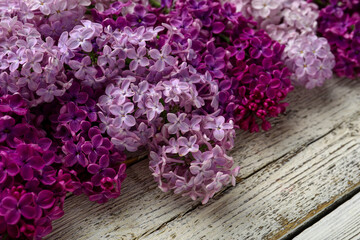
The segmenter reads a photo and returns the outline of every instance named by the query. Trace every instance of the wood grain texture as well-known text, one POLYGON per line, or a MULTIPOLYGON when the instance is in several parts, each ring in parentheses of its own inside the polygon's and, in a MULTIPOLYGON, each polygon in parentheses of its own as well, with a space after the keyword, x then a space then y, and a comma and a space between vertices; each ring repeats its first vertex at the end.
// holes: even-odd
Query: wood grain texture
POLYGON ((66 215, 54 223, 54 231, 47 239, 132 239, 136 238, 157 239, 165 239, 172 237, 179 239, 187 239, 193 235, 198 237, 205 236, 220 238, 222 233, 230 233, 223 236, 246 236, 250 239, 275 238, 288 232, 320 211, 337 198, 358 184, 360 175, 355 156, 358 150, 356 127, 350 128, 357 121, 360 101, 360 83, 356 81, 336 79, 327 83, 325 87, 311 91, 296 89, 289 98, 290 105, 288 113, 273 121, 274 128, 266 133, 249 134, 239 131, 235 147, 231 154, 242 169, 240 173, 239 183, 236 187, 226 189, 207 205, 203 206, 199 203, 167 193, 162 193, 153 181, 146 160, 135 164, 128 169, 128 176, 124 183, 121 198, 103 205, 99 205, 88 202, 84 196, 71 196, 65 203, 66 215), (332 165, 327 165, 333 157, 332 165), (351 118, 352 122, 343 123, 351 118))
POLYGON ((360 239, 360 192, 358 194, 336 209, 328 215, 311 227, 307 229, 295 238, 294 240, 352 240, 350 239, 356 240, 360 239))
POLYGON ((337 198, 348 193, 351 189, 360 185, 360 162, 355 160, 360 154, 360 142, 359 133, 360 119, 354 122, 343 124, 319 140, 311 144, 290 159, 285 158, 281 161, 273 163, 240 183, 237 187, 231 189, 219 199, 197 209, 165 225, 160 229, 141 239, 261 239, 278 239, 301 224, 309 220, 334 202, 337 198))

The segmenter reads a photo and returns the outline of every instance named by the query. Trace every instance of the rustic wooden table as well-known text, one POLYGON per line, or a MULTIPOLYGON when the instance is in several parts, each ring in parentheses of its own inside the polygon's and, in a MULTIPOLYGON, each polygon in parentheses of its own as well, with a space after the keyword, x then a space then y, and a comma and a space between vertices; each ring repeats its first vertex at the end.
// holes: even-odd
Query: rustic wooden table
POLYGON ((335 79, 327 82, 324 87, 309 91, 297 87, 288 98, 290 105, 286 114, 272 122, 274 127, 269 132, 252 134, 239 131, 237 135, 236 148, 230 153, 242 168, 236 186, 224 189, 205 205, 169 193, 165 194, 159 190, 153 180, 146 160, 134 164, 127 170, 128 176, 124 183, 121 198, 103 205, 89 202, 84 196, 69 196, 65 205, 66 216, 55 222, 53 233, 46 239, 114 239, 186 239, 293 239, 299 240, 320 239, 360 239, 360 171, 360 81, 344 79, 335 79))

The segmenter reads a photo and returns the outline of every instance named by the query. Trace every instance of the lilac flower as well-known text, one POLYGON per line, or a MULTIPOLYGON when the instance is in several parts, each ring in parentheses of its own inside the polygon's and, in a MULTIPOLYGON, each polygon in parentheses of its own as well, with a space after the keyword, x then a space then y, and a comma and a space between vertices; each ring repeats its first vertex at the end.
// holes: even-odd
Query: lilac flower
POLYGON ((135 118, 131 115, 130 115, 133 111, 134 110, 134 106, 133 103, 129 102, 127 103, 126 103, 122 106, 110 106, 109 110, 115 117, 116 115, 115 122, 120 126, 124 124, 124 125, 130 127, 134 126, 136 123, 136 122, 135 118))
POLYGON ((85 167, 88 165, 88 160, 85 156, 82 150, 82 147, 84 143, 84 139, 82 137, 81 139, 76 145, 72 142, 66 142, 66 143, 63 147, 63 152, 67 154, 64 160, 66 168, 67 167, 71 167, 78 163, 82 166, 85 167))
POLYGON ((76 132, 80 130, 80 125, 81 121, 85 120, 86 116, 86 113, 82 110, 77 107, 76 106, 74 103, 70 102, 66 105, 66 110, 68 111, 60 115, 58 121, 64 123, 68 123, 72 131, 76 132))
POLYGON ((28 50, 26 51, 27 57, 27 62, 23 65, 24 70, 28 70, 32 69, 35 72, 40 74, 41 72, 42 74, 42 68, 40 64, 43 59, 43 53, 32 54, 34 53, 30 50, 28 50))
POLYGON ((168 113, 167 115, 167 119, 169 123, 167 124, 168 126, 168 130, 169 134, 176 134, 180 131, 179 130, 185 133, 186 132, 189 130, 189 126, 187 125, 185 121, 186 115, 185 113, 182 113, 177 116, 177 115, 172 113, 168 113))
POLYGON ((213 176, 214 175, 214 171, 211 168, 212 163, 211 162, 211 156, 210 154, 206 154, 204 158, 205 160, 201 163, 192 163, 190 167, 189 168, 191 173, 196 176, 194 179, 194 184, 198 184, 197 185, 203 182, 203 180, 213 176))
POLYGON ((166 65, 165 64, 165 63, 169 65, 170 66, 172 66, 176 64, 176 59, 172 56, 170 56, 171 50, 172 52, 171 47, 169 44, 165 44, 162 48, 160 54, 159 50, 155 49, 153 49, 149 51, 149 55, 155 60, 157 60, 155 64, 153 65, 152 70, 155 71, 163 71, 166 65))
POLYGON ((42 88, 38 89, 35 93, 44 99, 44 102, 51 102, 53 101, 55 96, 59 96, 63 95, 64 91, 60 89, 59 89, 53 84, 49 85, 48 85, 46 89, 42 88))
POLYGON ((149 65, 149 60, 146 56, 147 52, 145 47, 139 47, 136 53, 135 48, 132 48, 127 51, 127 57, 132 60, 129 66, 130 71, 134 71, 138 68, 139 64, 141 67, 145 67, 149 65))
POLYGON ((66 93, 63 94, 61 98, 64 101, 71 101, 78 104, 82 104, 86 103, 89 97, 88 93, 80 91, 80 83, 79 85, 76 81, 75 83, 73 83, 66 93))
POLYGON ((225 135, 225 131, 224 130, 232 129, 233 127, 232 123, 227 123, 225 122, 225 118, 222 116, 220 116, 216 118, 215 119, 213 122, 208 122, 205 126, 204 128, 207 129, 214 129, 213 134, 216 140, 221 141, 223 140, 225 135))
POLYGON ((180 137, 178 140, 178 143, 180 147, 179 152, 179 156, 184 156, 188 154, 190 152, 196 152, 199 150, 199 146, 200 145, 196 144, 197 140, 196 134, 195 136, 192 136, 188 139, 184 137, 180 137))
POLYGON ((257 10, 262 18, 266 18, 270 13, 270 11, 277 8, 279 4, 279 2, 275 0, 253 0, 251 3, 253 8, 257 10))
POLYGON ((149 88, 149 83, 147 81, 143 81, 139 83, 137 87, 137 85, 132 85, 131 88, 134 93, 133 100, 135 102, 140 102, 144 97, 146 92, 147 92, 149 88))
POLYGON ((20 171, 19 165, 5 156, 1 156, 0 154, 1 158, 0 167, 0 184, 4 183, 7 177, 9 176, 13 177, 17 175, 20 171))
POLYGON ((231 46, 227 49, 230 51, 231 55, 236 57, 237 60, 243 60, 245 57, 245 50, 249 45, 248 41, 241 41, 237 39, 233 42, 234 46, 231 46))
POLYGON ((117 49, 113 50, 107 45, 105 45, 103 50, 103 54, 102 55, 98 57, 97 63, 98 65, 103 67, 104 66, 107 64, 108 64, 110 68, 113 68, 116 62, 116 55, 119 54, 120 50, 121 49, 117 49))
POLYGON ((129 14, 126 16, 126 20, 129 22, 130 26, 142 26, 140 25, 150 26, 154 25, 156 21, 156 15, 151 13, 147 13, 145 7, 142 5, 136 5, 134 9, 134 13, 133 14, 129 14))
POLYGON ((70 37, 67 42, 66 45, 67 45, 69 49, 76 49, 81 46, 82 49, 86 52, 91 52, 93 47, 92 46, 91 42, 89 40, 93 37, 94 33, 94 30, 90 28, 86 28, 81 31, 74 31, 70 32, 70 37))
POLYGON ((69 61, 69 65, 72 69, 77 70, 75 73, 75 77, 81 80, 84 80, 86 75, 95 76, 97 72, 97 70, 89 65, 91 65, 91 60, 89 56, 86 56, 79 62, 75 60, 71 60, 69 61))
POLYGON ((162 103, 158 100, 161 100, 158 98, 148 99, 145 103, 145 104, 147 108, 146 112, 147 118, 151 121, 158 115, 164 111, 164 107, 162 103))
POLYGON ((296 69, 296 73, 297 77, 301 78, 302 77, 306 74, 308 74, 312 76, 314 76, 316 72, 316 67, 314 66, 315 58, 311 56, 308 56, 304 58, 306 59, 300 57, 295 60, 295 63, 297 67, 296 69))
POLYGON ((281 85, 281 83, 279 79, 272 79, 268 76, 264 75, 261 75, 259 81, 260 84, 256 87, 261 91, 266 92, 266 94, 270 99, 274 99, 276 96, 275 97, 276 89, 278 89, 281 85))
POLYGON ((89 164, 87 168, 88 172, 94 175, 93 176, 91 179, 91 182, 95 185, 93 186, 98 186, 100 185, 103 178, 109 178, 113 179, 116 175, 115 169, 109 168, 109 160, 108 156, 104 155, 100 158, 99 163, 100 164, 89 164))
POLYGON ((5 220, 8 224, 12 225, 17 224, 21 217, 22 216, 27 219, 34 219, 36 216, 36 209, 33 205, 34 203, 34 199, 33 194, 29 193, 25 193, 27 194, 22 195, 19 200, 12 196, 8 196, 3 198, 1 202, 2 209, 6 212, 5 215, 5 220))
POLYGON ((15 120, 12 117, 8 116, 4 116, 0 118, 0 143, 5 141, 12 132, 12 128, 13 128, 15 124, 15 120))
POLYGON ((82 147, 82 151, 86 154, 88 155, 88 160, 89 158, 90 163, 95 163, 97 159, 103 155, 107 155, 109 154, 108 149, 110 148, 111 144, 109 140, 108 139, 105 139, 100 135, 102 134, 97 134, 91 138, 91 142, 88 141, 83 144, 82 147), (107 140, 107 144, 106 141, 106 140, 107 140))
POLYGON ((207 55, 204 60, 205 63, 208 71, 212 74, 214 78, 223 78, 224 74, 222 70, 225 66, 225 64, 224 60, 215 60, 215 58, 213 56, 209 55, 207 55))
POLYGON ((265 57, 271 57, 272 55, 273 54, 271 48, 270 50, 271 40, 267 38, 259 39, 260 38, 255 38, 251 40, 250 43, 252 47, 250 51, 250 55, 254 58, 256 59, 260 57, 262 55, 265 57))
POLYGON ((51 5, 52 1, 50 0, 35 0, 33 4, 30 9, 33 10, 39 9, 40 10, 42 14, 47 15, 49 15, 51 11, 51 5))
POLYGON ((17 50, 16 53, 14 52, 9 53, 8 59, 7 60, 9 64, 10 62, 10 66, 9 68, 10 72, 13 72, 18 69, 20 65, 22 65, 27 62, 28 59, 27 58, 26 53, 24 48, 21 48, 17 50))

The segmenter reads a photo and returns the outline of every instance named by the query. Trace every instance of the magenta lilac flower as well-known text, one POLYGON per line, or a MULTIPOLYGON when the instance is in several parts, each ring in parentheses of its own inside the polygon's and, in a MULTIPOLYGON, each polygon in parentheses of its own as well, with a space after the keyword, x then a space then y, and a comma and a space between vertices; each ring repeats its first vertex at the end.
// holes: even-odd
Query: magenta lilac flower
POLYGON ((31 124, 33 117, 29 111, 26 103, 19 94, 14 95, 5 95, 0 98, 0 160, 0 223, 1 225, 0 234, 7 234, 10 238, 33 239, 40 239, 48 234, 52 229, 51 222, 63 216, 63 205, 67 189, 65 182, 66 175, 61 175, 58 171, 57 165, 58 157, 56 154, 56 147, 50 139, 46 137, 46 132, 42 130, 38 130, 37 126, 31 124))

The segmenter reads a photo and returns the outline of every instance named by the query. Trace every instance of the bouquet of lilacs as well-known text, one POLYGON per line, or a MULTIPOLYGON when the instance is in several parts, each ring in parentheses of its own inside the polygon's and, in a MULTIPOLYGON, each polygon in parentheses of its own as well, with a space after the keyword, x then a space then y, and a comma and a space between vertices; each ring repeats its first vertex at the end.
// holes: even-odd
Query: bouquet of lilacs
POLYGON ((291 78, 294 83, 302 85, 309 89, 322 85, 326 79, 332 78, 332 70, 335 64, 334 56, 331 52, 330 46, 328 42, 325 38, 317 36, 317 21, 319 14, 318 7, 313 3, 303 0, 283 0, 279 1, 273 0, 230 0, 237 4, 238 10, 242 12, 245 16, 250 17, 258 22, 258 27, 265 30, 269 34, 271 38, 281 43, 286 45, 282 58, 285 62, 287 67, 291 70, 292 74, 291 78))
POLYGON ((320 0, 314 1, 321 9, 319 18, 317 19, 319 27, 318 28, 318 33, 319 33, 328 40, 336 60, 334 71, 337 75, 352 78, 360 76, 360 1, 356 0, 340 1, 325 1, 320 0))
MULTIPOLYGON (((62 208, 67 192, 87 195, 90 201, 103 203, 120 195, 121 186, 126 176, 126 154, 145 149, 149 154, 149 167, 160 189, 202 200, 203 205, 229 183, 235 184, 239 169, 227 152, 233 148, 236 128, 254 132, 271 128, 269 120, 285 111, 287 104, 284 100, 292 88, 290 77, 295 68, 284 55, 291 53, 264 30, 257 30, 259 24, 236 10, 234 5, 210 0, 146 1, 34 0, 9 0, 0 2, 0 196, 0 235, 11 238, 40 239, 51 231, 51 222, 64 214, 62 208)), ((320 38, 318 60, 324 61, 330 55, 320 55, 326 47, 320 38)))

